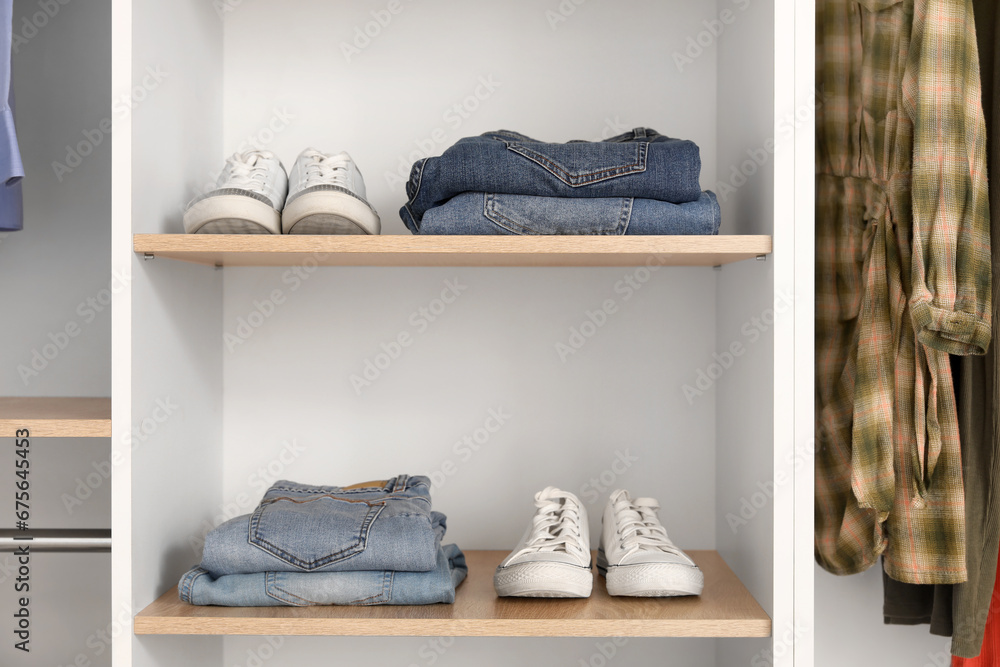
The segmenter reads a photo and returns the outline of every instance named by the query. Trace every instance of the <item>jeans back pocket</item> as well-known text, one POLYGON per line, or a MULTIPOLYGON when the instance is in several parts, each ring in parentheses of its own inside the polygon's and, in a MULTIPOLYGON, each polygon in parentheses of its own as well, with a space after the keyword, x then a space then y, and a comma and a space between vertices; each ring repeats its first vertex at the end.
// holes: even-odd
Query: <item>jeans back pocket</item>
POLYGON ((249 523, 249 540, 251 544, 303 571, 314 571, 356 555, 365 550, 369 532, 373 524, 385 507, 385 503, 380 501, 352 500, 331 495, 324 495, 313 498, 297 499, 280 497, 264 501, 251 516, 249 523))
POLYGON ((392 590, 394 573, 390 571, 360 571, 345 573, 320 573, 306 577, 301 573, 268 572, 265 576, 265 592, 271 598, 285 605, 298 607, 335 605, 366 606, 386 605, 392 602, 392 590))
POLYGON ((627 229, 631 216, 634 200, 630 198, 563 198, 494 194, 484 194, 484 215, 495 224, 511 233, 519 235, 623 235, 627 229))
POLYGON ((507 142, 507 149, 533 162, 570 187, 581 187, 646 171, 649 144, 644 142, 613 143, 601 142, 578 142, 566 144, 556 144, 507 142))

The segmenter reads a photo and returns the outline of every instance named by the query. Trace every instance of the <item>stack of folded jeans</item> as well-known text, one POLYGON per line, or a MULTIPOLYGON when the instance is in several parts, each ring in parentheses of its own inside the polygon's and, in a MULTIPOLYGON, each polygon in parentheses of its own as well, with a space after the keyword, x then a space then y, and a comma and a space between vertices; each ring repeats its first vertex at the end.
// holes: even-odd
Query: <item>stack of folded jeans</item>
POLYGON ((428 477, 402 475, 389 480, 344 487, 312 486, 283 481, 273 484, 253 513, 232 519, 211 531, 206 537, 202 564, 182 576, 178 587, 181 600, 190 604, 228 606, 417 605, 454 602, 455 590, 468 574, 464 556, 455 545, 440 545, 446 529, 445 515, 431 511, 428 477))
POLYGON ((463 139, 439 157, 421 160, 413 166, 407 186, 408 203, 399 211, 403 221, 413 234, 524 235, 709 235, 718 233, 722 214, 715 194, 700 191, 700 151, 694 142, 666 137, 652 130, 642 128, 601 142, 543 143, 514 132, 500 131, 463 139))

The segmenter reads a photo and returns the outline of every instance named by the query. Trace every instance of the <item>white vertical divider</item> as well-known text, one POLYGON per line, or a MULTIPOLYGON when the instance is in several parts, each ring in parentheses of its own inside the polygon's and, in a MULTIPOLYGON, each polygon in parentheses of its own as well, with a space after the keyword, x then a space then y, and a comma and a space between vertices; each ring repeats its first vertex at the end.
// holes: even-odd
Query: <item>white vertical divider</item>
MULTIPOLYGON (((131 280, 125 280, 121 290, 112 296, 112 461, 117 461, 112 477, 112 617, 120 623, 121 630, 112 640, 112 663, 114 667, 132 667, 132 620, 134 613, 132 606, 132 521, 131 450, 127 443, 131 422, 131 341, 132 337, 131 280)), ((131 215, 132 200, 131 185, 131 115, 115 119, 112 138, 112 273, 128 275, 132 268, 131 215)), ((132 74, 132 0, 112 0, 112 93, 115 100, 130 90, 132 74)))
POLYGON ((815 661, 814 564, 814 479, 815 437, 814 433, 815 247, 815 111, 817 107, 815 72, 815 0, 801 0, 795 4, 795 61, 796 114, 804 117, 797 129, 795 151, 795 279, 796 294, 795 337, 795 454, 795 528, 795 610, 794 621, 797 637, 795 645, 795 667, 812 667, 815 661))
POLYGON ((795 325, 800 306, 795 273, 797 245, 795 159, 796 138, 803 130, 799 127, 795 72, 796 18, 799 3, 794 0, 774 0, 774 136, 776 141, 774 160, 774 291, 776 304, 782 294, 795 296, 789 312, 775 319, 774 336, 774 586, 774 609, 772 644, 775 667, 792 667, 795 663, 795 582, 795 399, 796 391, 795 325))
POLYGON ((796 280, 797 221, 796 216, 796 139, 802 130, 798 127, 796 91, 796 14, 799 3, 795 0, 775 0, 774 97, 775 101, 774 212, 774 295, 776 305, 785 294, 793 296, 791 312, 775 319, 774 396, 774 608, 772 641, 773 667, 791 667, 796 664, 795 646, 798 639, 794 622, 795 510, 795 381, 797 374, 795 351, 797 315, 801 307, 796 280))

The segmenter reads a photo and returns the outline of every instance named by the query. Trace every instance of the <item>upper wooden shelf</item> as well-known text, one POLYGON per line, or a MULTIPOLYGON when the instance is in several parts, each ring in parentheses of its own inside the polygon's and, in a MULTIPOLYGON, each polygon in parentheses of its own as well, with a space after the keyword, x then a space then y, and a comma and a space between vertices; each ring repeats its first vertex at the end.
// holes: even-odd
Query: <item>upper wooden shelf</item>
POLYGON ((406 235, 360 236, 236 235, 136 234, 134 238, 134 252, 213 266, 292 266, 302 264, 328 266, 461 267, 562 267, 639 266, 649 263, 678 266, 716 266, 766 255, 772 252, 771 236, 415 236, 406 235))
POLYGON ((31 437, 111 437, 111 398, 22 398, 0 397, 0 436, 5 438, 14 437, 17 430, 28 429, 31 437))
POLYGON ((174 587, 135 617, 134 630, 137 635, 301 635, 368 636, 596 637, 770 637, 772 621, 716 551, 688 552, 705 574, 705 590, 700 597, 668 598, 629 598, 608 596, 602 576, 596 575, 593 593, 588 599, 556 600, 496 597, 493 586, 494 569, 508 553, 497 551, 466 551, 470 575, 458 589, 455 605, 346 607, 282 607, 238 608, 193 606, 180 602, 174 587))

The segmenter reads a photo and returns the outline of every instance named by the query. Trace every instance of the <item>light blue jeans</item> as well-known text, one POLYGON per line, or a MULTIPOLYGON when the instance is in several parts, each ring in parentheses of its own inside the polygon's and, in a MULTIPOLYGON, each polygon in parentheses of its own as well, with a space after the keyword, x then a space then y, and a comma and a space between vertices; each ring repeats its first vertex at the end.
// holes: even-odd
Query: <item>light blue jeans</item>
POLYGON ((718 233, 721 220, 721 211, 714 192, 704 192, 697 201, 681 204, 645 199, 619 198, 570 199, 498 194, 464 193, 425 213, 419 230, 422 235, 693 235, 713 235, 718 233))
POLYGON ((427 212, 466 192, 495 193, 561 198, 642 198, 674 203, 694 202, 701 198, 700 177, 701 164, 699 147, 693 142, 666 137, 651 129, 639 128, 631 132, 600 142, 545 143, 514 132, 500 131, 460 140, 439 157, 423 159, 414 165, 406 187, 408 200, 399 213, 410 232, 421 233, 422 220, 427 212))
POLYGON ((431 511, 428 477, 402 475, 389 480, 348 487, 313 486, 281 481, 270 487, 254 513, 229 520, 210 532, 206 538, 201 568, 213 576, 267 572, 430 571, 437 567, 438 543, 436 527, 444 528, 446 520, 443 514, 431 511))
POLYGON ((280 572, 228 575, 214 579, 203 568, 193 568, 181 578, 178 590, 182 601, 196 605, 211 605, 235 607, 252 606, 289 606, 350 605, 355 606, 452 604, 455 599, 455 589, 467 576, 468 570, 464 555, 456 545, 446 545, 438 550, 435 569, 428 572, 367 571, 302 573, 280 572))

